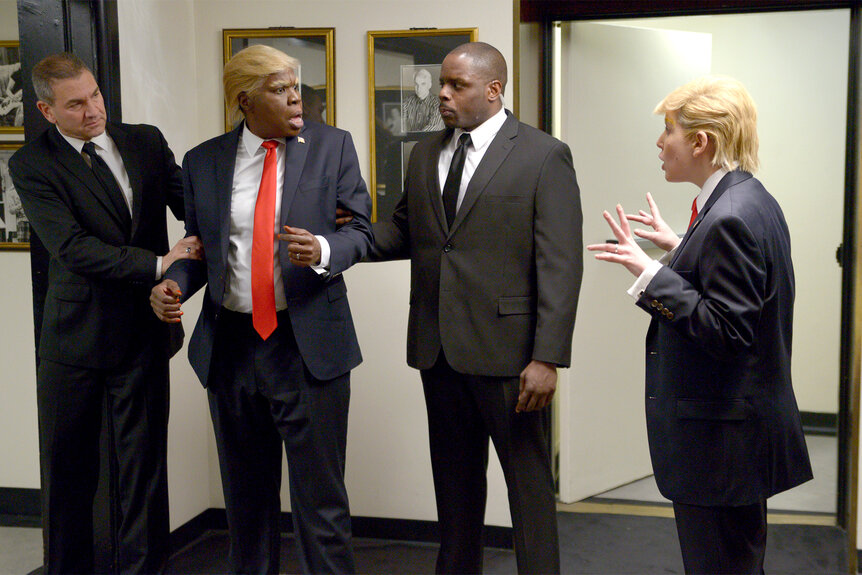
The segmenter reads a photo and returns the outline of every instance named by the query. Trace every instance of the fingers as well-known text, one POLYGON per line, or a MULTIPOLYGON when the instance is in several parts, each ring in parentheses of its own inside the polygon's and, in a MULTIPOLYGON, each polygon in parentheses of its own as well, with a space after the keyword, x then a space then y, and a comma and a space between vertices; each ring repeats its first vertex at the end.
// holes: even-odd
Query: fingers
POLYGON ((660 213, 657 205, 651 195, 648 191, 646 195, 647 202, 650 208, 650 211, 653 217, 657 219, 660 218, 660 213))
POLYGON ((180 301, 181 293, 177 284, 171 280, 167 280, 155 286, 151 291, 150 298, 151 306, 155 314, 161 321, 169 323, 177 323, 181 321, 182 312, 180 301))
POLYGON ((315 236, 306 230, 299 228, 295 228, 288 226, 284 226, 285 233, 279 234, 279 240, 287 242, 288 257, 293 264, 305 267, 316 265, 320 262, 321 255, 320 250, 320 244, 315 236))

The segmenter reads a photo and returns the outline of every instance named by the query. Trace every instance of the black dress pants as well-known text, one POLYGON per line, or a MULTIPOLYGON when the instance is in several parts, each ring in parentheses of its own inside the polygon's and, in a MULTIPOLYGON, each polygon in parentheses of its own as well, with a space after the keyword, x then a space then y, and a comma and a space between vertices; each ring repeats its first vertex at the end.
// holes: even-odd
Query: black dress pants
POLYGON ((298 553, 304 573, 353 573, 355 569, 351 543, 351 523, 344 477, 349 396, 349 373, 332 380, 320 381, 311 377, 298 352, 287 313, 279 313, 277 330, 264 342, 254 330, 250 316, 222 309, 220 316, 209 383, 209 404, 215 431, 229 528, 231 569, 236 573, 278 573, 280 542, 279 516, 281 511, 282 444, 287 454, 291 508, 298 553))
POLYGON ((115 568, 118 573, 156 573, 161 571, 167 558, 169 527, 167 484, 167 427, 169 396, 167 354, 153 354, 150 349, 140 349, 137 356, 116 369, 102 370, 79 368, 41 359, 38 372, 37 397, 39 416, 43 530, 46 574, 92 573, 94 569, 93 536, 93 505, 99 477, 99 437, 102 425, 110 426, 112 456, 118 464, 112 470, 117 500, 112 502, 115 517, 112 538, 116 541, 115 568), (107 422, 101 417, 106 396, 108 407, 107 422))
POLYGON ((711 507, 674 503, 674 512, 686 574, 734 574, 759 575, 763 574, 767 527, 766 501, 755 504, 735 507, 723 506, 711 507))
POLYGON ((505 476, 512 520, 518 573, 559 573, 560 565, 555 496, 550 458, 544 430, 547 423, 547 410, 515 413, 519 392, 519 379, 466 375, 453 371, 442 353, 433 368, 421 371, 428 415, 430 448, 441 542, 436 568, 437 573, 480 573, 482 569, 482 541, 487 489, 486 477, 490 438, 493 442, 505 476))

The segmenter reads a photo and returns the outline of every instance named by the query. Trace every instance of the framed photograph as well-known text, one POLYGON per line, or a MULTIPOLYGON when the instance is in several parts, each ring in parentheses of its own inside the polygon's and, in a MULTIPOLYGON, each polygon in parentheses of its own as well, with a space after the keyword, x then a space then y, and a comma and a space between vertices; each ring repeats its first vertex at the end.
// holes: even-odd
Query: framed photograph
POLYGON ((11 156, 22 144, 4 143, 0 142, 0 250, 29 250, 29 222, 26 217, 19 197, 12 182, 8 167, 8 161, 11 156))
POLYGON ((389 31, 368 31, 370 152, 371 164, 369 187, 373 203, 372 222, 390 217, 403 192, 403 183, 410 152, 417 141, 445 128, 439 112, 439 79, 443 59, 455 47, 478 38, 478 28, 432 29, 389 31))
POLYGON ((22 138, 24 133, 23 84, 19 45, 19 41, 0 41, 0 135, 16 135, 22 138))
MULTIPOLYGON (((276 48, 300 61, 299 80, 302 94, 304 119, 315 120, 335 126, 335 75, 334 52, 335 33, 334 28, 270 28, 266 29, 223 29, 223 54, 225 63, 236 53, 250 45, 263 44, 276 48)), ((233 129, 226 106, 225 113, 225 131, 233 129)))

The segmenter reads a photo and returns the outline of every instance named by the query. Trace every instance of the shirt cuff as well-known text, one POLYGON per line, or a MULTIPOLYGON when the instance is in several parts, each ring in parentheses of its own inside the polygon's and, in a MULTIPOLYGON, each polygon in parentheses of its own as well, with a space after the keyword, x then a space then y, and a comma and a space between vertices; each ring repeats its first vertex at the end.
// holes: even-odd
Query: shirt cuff
POLYGON ((331 250, 328 241, 323 236, 315 235, 320 245, 321 252, 321 256, 319 264, 311 266, 314 271, 320 275, 326 275, 329 271, 331 250))
POLYGON ((662 256, 658 261, 665 265, 669 265, 676 251, 680 244, 676 244, 678 245, 668 251, 664 254, 662 256))
POLYGON ((663 264, 658 260, 653 260, 644 270, 627 292, 636 302, 640 298, 643 292, 654 277, 663 266, 663 264))
POLYGON ((162 272, 162 264, 163 256, 157 256, 156 265, 156 272, 155 277, 156 281, 157 281, 161 280, 164 274, 162 272))

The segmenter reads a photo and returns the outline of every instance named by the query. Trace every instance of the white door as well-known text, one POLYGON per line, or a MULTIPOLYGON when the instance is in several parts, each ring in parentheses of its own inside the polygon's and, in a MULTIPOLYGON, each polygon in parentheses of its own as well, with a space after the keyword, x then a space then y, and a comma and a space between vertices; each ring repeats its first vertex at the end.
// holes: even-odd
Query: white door
MULTIPOLYGON (((663 128, 663 118, 652 114, 654 107, 671 89, 710 71, 711 34, 646 29, 586 22, 563 25, 561 139, 571 146, 583 203, 585 245, 613 237, 601 214, 604 209, 612 213, 618 202, 630 213, 646 206, 645 195, 649 190, 658 201, 665 219, 675 230, 683 231, 688 222, 690 204, 697 191, 693 185, 668 185, 663 178, 655 142, 663 128)), ((651 474, 644 417, 644 340, 649 318, 625 292, 635 278, 621 267, 594 260, 591 253, 585 252, 585 269, 574 339, 572 366, 564 375, 560 387, 560 495, 562 502, 574 502, 651 474)))

